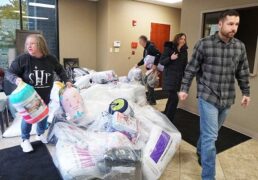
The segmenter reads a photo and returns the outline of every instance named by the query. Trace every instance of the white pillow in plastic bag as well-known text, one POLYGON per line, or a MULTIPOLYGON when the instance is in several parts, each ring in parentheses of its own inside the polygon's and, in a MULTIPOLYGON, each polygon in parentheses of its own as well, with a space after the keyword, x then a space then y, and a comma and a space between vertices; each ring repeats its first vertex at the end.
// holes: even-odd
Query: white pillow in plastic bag
POLYGON ((178 148, 181 141, 181 134, 178 132, 174 132, 168 131, 157 126, 153 126, 153 127, 150 134, 149 140, 146 145, 144 149, 143 156, 143 170, 144 178, 147 180, 154 180, 159 179, 168 164, 174 155, 178 148))
POLYGON ((102 178, 97 167, 97 164, 95 158, 91 155, 87 147, 82 148, 75 144, 68 143, 63 141, 58 141, 57 145, 56 146, 56 155, 58 167, 61 173, 64 180, 81 179, 90 179, 96 177, 102 178))
MULTIPOLYGON (((22 118, 17 112, 16 117, 13 122, 11 126, 7 128, 7 130, 3 133, 3 137, 7 138, 10 137, 14 137, 21 136, 21 124, 22 118)), ((34 125, 33 123, 32 128, 30 135, 35 135, 36 133, 36 129, 37 125, 35 123, 34 125)))
MULTIPOLYGON (((155 60, 155 56, 147 55, 144 59, 144 63, 147 68, 150 69, 151 69, 153 65, 155 60)), ((164 70, 164 66, 159 63, 157 67, 158 70, 162 72, 164 70)))
POLYGON ((110 70, 106 71, 96 72, 92 74, 92 81, 95 83, 99 84, 103 84, 114 81, 118 79, 117 76, 114 71, 110 70))
POLYGON ((47 121, 50 123, 52 123, 54 116, 55 112, 59 110, 61 106, 60 105, 60 98, 59 93, 60 89, 64 87, 65 86, 62 82, 56 81, 55 81, 51 90, 50 97, 50 102, 48 106, 49 108, 49 112, 47 121))
POLYGON ((76 82, 74 84, 77 88, 82 89, 83 89, 87 88, 91 86, 90 79, 91 81, 91 75, 84 75, 86 76, 82 76, 78 78, 77 78, 76 82))
POLYGON ((134 66, 128 73, 128 79, 131 81, 141 81, 142 79, 142 70, 140 68, 136 68, 134 66))

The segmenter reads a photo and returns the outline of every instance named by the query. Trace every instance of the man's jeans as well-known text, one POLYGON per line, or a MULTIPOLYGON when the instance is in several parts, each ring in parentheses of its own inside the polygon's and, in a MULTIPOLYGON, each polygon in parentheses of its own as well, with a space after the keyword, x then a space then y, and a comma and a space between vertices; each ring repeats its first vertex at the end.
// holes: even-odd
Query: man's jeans
MULTIPOLYGON (((23 140, 28 139, 30 138, 30 134, 32 126, 32 124, 29 124, 24 121, 26 120, 22 120, 21 126, 21 130, 22 134, 21 137, 23 140)), ((37 135, 40 135, 44 133, 47 127, 47 118, 49 117, 47 117, 41 121, 37 123, 37 135)))
POLYGON ((216 171, 215 166, 216 168, 216 150, 215 143, 217 139, 219 130, 223 124, 227 115, 229 111, 229 108, 225 108, 217 107, 204 100, 201 98, 198 99, 200 118, 200 136, 197 145, 197 153, 201 156, 202 172, 202 179, 205 180, 215 180, 216 171))

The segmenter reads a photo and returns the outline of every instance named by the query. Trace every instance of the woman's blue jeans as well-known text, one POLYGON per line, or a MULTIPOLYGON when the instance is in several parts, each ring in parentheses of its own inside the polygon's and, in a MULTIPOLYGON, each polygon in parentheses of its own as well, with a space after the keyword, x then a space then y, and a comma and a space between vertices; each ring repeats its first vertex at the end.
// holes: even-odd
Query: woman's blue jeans
MULTIPOLYGON (((22 120, 21 126, 21 130, 22 134, 21 137, 23 140, 28 139, 30 138, 30 134, 32 126, 33 125, 28 123, 24 120, 22 120)), ((47 117, 41 121, 37 123, 37 135, 40 135, 44 133, 47 128, 47 118, 49 117, 47 117)))

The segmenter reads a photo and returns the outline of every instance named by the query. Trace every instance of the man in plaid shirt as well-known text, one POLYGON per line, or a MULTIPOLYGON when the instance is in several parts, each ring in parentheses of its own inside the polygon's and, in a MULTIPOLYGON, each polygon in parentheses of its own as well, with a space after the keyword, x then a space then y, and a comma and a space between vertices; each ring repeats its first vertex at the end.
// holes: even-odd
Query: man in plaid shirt
POLYGON ((216 171, 215 172, 216 152, 215 142, 216 142, 218 136, 218 132, 226 117, 232 104, 234 104, 235 96, 235 79, 237 80, 243 96, 241 103, 243 107, 247 107, 250 101, 249 73, 249 69, 245 46, 242 42, 234 37, 238 29, 240 18, 238 12, 234 10, 226 10, 220 15, 218 26, 220 31, 212 35, 198 41, 194 48, 192 59, 187 65, 179 94, 179 99, 184 100, 187 98, 190 86, 194 76, 196 76, 197 84, 197 91, 200 119, 200 135, 197 146, 197 154, 199 158, 199 162, 202 167, 202 179, 206 180, 211 180, 215 179, 216 171))

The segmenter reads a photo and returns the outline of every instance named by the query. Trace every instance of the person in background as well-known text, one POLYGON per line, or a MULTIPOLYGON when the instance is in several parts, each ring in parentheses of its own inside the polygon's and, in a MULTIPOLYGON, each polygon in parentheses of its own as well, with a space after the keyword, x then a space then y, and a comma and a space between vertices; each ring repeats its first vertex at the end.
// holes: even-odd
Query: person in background
POLYGON ((4 91, 3 90, 3 86, 4 76, 4 71, 1 67, 0 69, 0 92, 4 91))
POLYGON ((216 157, 216 148, 215 143, 217 139, 219 130, 223 124, 229 112, 230 108, 234 103, 236 94, 235 91, 235 78, 238 82, 242 95, 241 105, 246 108, 249 104, 250 100, 249 71, 249 68, 245 45, 239 40, 233 37, 237 32, 240 21, 239 13, 234 10, 226 10, 220 14, 218 25, 219 31, 212 35, 198 41, 193 50, 192 60, 188 64, 186 68, 182 82, 181 89, 179 93, 179 98, 184 101, 188 96, 189 89, 194 76, 197 76, 197 93, 200 118, 200 135, 197 146, 197 153, 200 165, 202 166, 202 180, 214 180, 216 173, 215 167, 216 157))
POLYGON ((186 40, 186 36, 184 33, 180 33, 175 36, 173 42, 165 42, 165 45, 163 54, 161 55, 160 62, 161 65, 164 65, 163 76, 163 90, 167 91, 169 95, 165 110, 164 112, 168 118, 172 121, 174 120, 175 112, 176 114, 177 106, 179 101, 178 94, 177 94, 180 89, 181 83, 185 68, 187 64, 188 60, 188 54, 187 49, 188 49, 186 40))
MULTIPOLYGON (((17 85, 23 81, 28 84, 34 87, 38 94, 39 94, 46 104, 48 104, 50 100, 50 95, 51 89, 53 85, 54 79, 54 71, 60 76, 61 80, 65 82, 67 87, 71 87, 72 85, 67 76, 63 68, 56 58, 50 54, 45 39, 42 35, 38 34, 33 34, 26 37, 25 48, 25 53, 17 57, 12 63, 9 69, 6 73, 7 79, 11 82, 17 85)), ((29 140, 32 125, 27 123, 23 119, 21 126, 22 137, 22 141, 21 146, 24 152, 30 152, 34 150, 29 140)), ((42 143, 47 143, 46 137, 44 135, 47 125, 47 118, 46 118, 37 124, 37 134, 36 138, 42 141, 42 143)))
MULTIPOLYGON (((159 63, 159 61, 161 53, 159 51, 152 42, 148 41, 147 37, 143 35, 142 34, 139 38, 139 43, 144 49, 143 54, 143 58, 134 66, 137 67, 144 65, 144 58, 148 55, 154 56, 155 57, 154 64, 152 66, 152 70, 155 71, 157 70, 157 66, 159 63)), ((147 94, 147 99, 150 105, 156 105, 156 100, 155 95, 154 88, 153 88, 148 85, 147 86, 148 91, 147 94)), ((148 70, 150 70, 147 67, 145 68, 148 70)))

